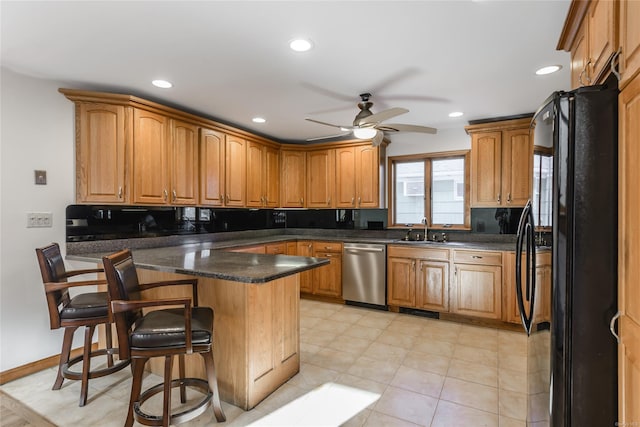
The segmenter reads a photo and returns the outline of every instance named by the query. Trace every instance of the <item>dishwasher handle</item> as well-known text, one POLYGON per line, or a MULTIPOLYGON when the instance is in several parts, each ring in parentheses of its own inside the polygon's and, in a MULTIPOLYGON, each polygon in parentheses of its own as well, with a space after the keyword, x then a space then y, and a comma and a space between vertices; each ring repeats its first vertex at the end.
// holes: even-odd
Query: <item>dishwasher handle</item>
POLYGON ((383 248, 345 248, 344 251, 346 253, 351 253, 355 254, 365 252, 381 253, 385 251, 383 248))

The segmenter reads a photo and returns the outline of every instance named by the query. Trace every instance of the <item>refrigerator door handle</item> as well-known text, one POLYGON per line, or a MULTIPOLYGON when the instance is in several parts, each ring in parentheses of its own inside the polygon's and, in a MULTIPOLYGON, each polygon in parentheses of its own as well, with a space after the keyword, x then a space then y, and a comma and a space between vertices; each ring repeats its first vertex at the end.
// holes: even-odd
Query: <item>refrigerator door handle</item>
POLYGON ((615 329, 615 325, 618 319, 621 315, 621 311, 618 311, 612 318, 610 322, 610 331, 616 340, 616 341, 619 345, 620 341, 619 336, 616 332, 615 329))
POLYGON ((533 213, 530 199, 523 211, 519 222, 518 229, 516 247, 516 276, 515 281, 517 301, 519 311, 522 323, 528 336, 530 335, 535 304, 535 291, 536 285, 535 280, 536 276, 535 271, 535 238, 534 233, 535 227, 533 213), (526 292, 523 296, 522 283, 522 261, 523 245, 524 243, 526 253, 525 262, 526 292), (525 297, 529 304, 529 310, 526 310, 524 302, 525 297))

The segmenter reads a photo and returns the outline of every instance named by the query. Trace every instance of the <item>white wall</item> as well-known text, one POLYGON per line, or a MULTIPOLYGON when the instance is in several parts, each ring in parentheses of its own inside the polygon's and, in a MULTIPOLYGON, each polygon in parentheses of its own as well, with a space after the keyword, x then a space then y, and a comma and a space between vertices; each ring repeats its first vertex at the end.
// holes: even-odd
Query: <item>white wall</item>
POLYGON ((401 133, 391 136, 392 143, 387 146, 387 157, 420 153, 441 152, 464 150, 469 150, 471 147, 470 137, 466 133, 463 127, 451 129, 440 129, 436 135, 411 133, 401 133))
MULTIPOLYGON (((21 75, 2 68, 0 78, 1 107, 0 184, 0 350, 0 372, 60 353, 63 333, 50 330, 43 287, 34 249, 52 242, 59 242, 64 252, 65 230, 65 207, 74 201, 74 105, 57 91, 58 84, 21 75), (51 212, 53 216, 53 228, 26 228, 26 212, 51 212), (34 184, 34 170, 47 170, 47 186, 34 184)), ((82 333, 77 333, 79 338, 74 345, 80 346, 82 333)))

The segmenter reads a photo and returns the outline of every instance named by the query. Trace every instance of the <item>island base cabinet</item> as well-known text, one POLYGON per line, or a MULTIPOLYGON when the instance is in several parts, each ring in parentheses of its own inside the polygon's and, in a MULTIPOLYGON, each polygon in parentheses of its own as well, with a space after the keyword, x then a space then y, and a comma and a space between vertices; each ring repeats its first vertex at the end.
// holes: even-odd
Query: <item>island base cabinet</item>
MULTIPOLYGON (((198 294, 200 306, 211 306, 214 311, 214 359, 221 399, 246 410, 250 410, 299 371, 300 364, 299 341, 299 274, 264 283, 254 284, 199 277, 198 294)), ((194 354, 186 357, 186 375, 206 379, 202 357, 194 354)), ((189 277, 189 276, 138 269, 140 283, 189 277)), ((150 290, 148 297, 182 297, 190 295, 190 289, 176 287, 172 289, 150 290)), ((149 364, 152 372, 163 375, 163 359, 151 359, 149 364)), ((174 378, 178 375, 177 360, 174 364, 174 378)))

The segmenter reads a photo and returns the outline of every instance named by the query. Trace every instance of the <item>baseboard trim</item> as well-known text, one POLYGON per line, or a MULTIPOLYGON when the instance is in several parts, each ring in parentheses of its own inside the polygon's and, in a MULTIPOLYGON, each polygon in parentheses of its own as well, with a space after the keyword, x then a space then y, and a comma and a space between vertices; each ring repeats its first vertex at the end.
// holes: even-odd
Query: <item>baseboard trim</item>
MULTIPOLYGON (((55 355, 33 362, 0 372, 0 385, 2 385, 9 382, 32 374, 39 371, 52 367, 59 366, 60 355, 55 355)), ((80 348, 73 349, 71 353, 71 358, 81 355, 83 351, 83 347, 78 347, 80 348)), ((93 343, 92 347, 92 351, 98 350, 98 343, 93 343)))

